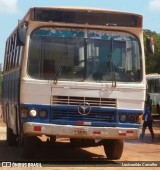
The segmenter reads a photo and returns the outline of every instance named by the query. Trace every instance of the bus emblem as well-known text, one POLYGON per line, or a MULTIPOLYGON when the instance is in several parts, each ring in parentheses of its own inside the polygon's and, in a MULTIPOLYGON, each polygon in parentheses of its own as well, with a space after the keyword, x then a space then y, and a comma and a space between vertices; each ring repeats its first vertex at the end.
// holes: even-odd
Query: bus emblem
POLYGON ((82 115, 88 115, 90 113, 91 109, 91 107, 89 103, 85 102, 81 103, 80 103, 78 107, 78 113, 82 115))

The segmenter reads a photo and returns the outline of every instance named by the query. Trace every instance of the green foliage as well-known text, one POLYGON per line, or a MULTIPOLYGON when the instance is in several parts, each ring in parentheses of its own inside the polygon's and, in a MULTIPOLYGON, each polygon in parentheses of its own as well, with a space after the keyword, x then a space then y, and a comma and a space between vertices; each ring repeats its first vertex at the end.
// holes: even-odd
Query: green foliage
POLYGON ((160 73, 160 34, 158 34, 155 32, 153 32, 149 30, 144 30, 144 45, 145 43, 146 38, 151 36, 152 38, 153 36, 154 42, 154 46, 155 44, 154 50, 155 48, 155 52, 154 54, 150 54, 146 52, 146 51, 145 49, 146 63, 146 72, 147 74, 152 73, 160 73))

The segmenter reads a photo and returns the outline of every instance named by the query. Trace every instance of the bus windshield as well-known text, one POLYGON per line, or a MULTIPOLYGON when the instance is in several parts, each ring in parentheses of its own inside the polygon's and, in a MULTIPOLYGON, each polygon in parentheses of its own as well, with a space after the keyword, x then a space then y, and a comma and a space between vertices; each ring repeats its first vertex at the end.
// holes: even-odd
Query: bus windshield
POLYGON ((43 27, 37 29, 33 31, 30 37, 29 49, 28 64, 28 75, 32 78, 36 79, 60 81, 76 81, 99 82, 106 82, 113 81, 113 79, 118 82, 137 82, 141 81, 142 77, 141 71, 142 66, 141 61, 140 46, 137 38, 133 35, 128 33, 111 31, 84 30, 64 29, 57 29, 49 27, 43 27))

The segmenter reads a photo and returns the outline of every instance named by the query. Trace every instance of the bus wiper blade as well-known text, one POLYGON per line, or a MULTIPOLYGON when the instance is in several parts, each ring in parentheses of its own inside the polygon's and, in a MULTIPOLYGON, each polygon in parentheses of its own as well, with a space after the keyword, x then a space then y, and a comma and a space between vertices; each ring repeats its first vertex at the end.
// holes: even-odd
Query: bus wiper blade
POLYGON ((109 60, 107 70, 108 70, 110 75, 111 75, 112 85, 112 87, 116 87, 116 78, 115 71, 115 67, 112 60, 110 58, 109 60))
POLYGON ((60 76, 62 72, 64 65, 61 65, 59 71, 57 75, 56 73, 56 76, 53 82, 55 84, 57 84, 58 79, 60 76))
POLYGON ((112 87, 116 87, 116 79, 115 70, 115 66, 113 62, 113 38, 111 41, 111 51, 108 56, 109 56, 109 59, 107 69, 109 72, 109 74, 111 74, 112 83, 112 87))
POLYGON ((63 63, 60 67, 58 73, 57 73, 53 82, 55 84, 57 84, 57 82, 59 78, 61 75, 63 69, 68 59, 68 55, 63 57, 63 62, 61 63, 63 63))
POLYGON ((58 70, 58 74, 56 74, 56 76, 53 82, 55 84, 57 84, 58 79, 61 75, 62 71, 64 67, 67 62, 68 58, 69 58, 68 53, 69 49, 68 51, 68 38, 67 40, 67 45, 66 56, 65 54, 62 58, 63 61, 61 62, 62 64, 60 67, 59 72, 58 70))

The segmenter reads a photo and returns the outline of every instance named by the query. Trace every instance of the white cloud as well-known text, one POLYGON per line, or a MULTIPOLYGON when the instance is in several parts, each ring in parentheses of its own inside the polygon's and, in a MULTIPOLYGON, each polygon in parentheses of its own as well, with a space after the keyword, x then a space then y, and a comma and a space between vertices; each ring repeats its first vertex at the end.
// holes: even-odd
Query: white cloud
POLYGON ((0 13, 16 13, 17 11, 17 6, 18 0, 0 0, 0 13))
POLYGON ((160 0, 150 0, 149 4, 149 8, 152 10, 160 10, 160 0))

